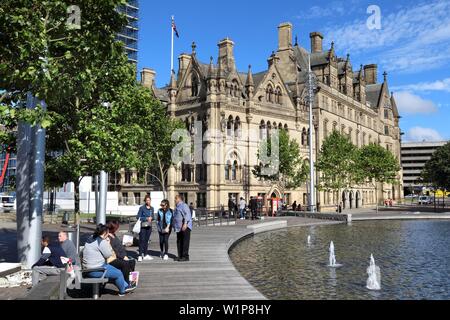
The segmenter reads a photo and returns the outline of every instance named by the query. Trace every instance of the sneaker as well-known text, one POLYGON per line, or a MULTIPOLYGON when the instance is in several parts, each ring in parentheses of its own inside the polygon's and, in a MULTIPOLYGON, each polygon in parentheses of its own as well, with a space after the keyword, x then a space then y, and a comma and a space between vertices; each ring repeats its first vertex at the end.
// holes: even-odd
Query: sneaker
POLYGON ((163 258, 163 260, 168 260, 169 258, 167 254, 165 254, 163 258))
POLYGON ((160 258, 162 258, 162 260, 164 256, 162 252, 160 254, 160 258))
POLYGON ((153 257, 149 256, 151 255, 146 255, 144 258, 144 260, 153 260, 153 257))
POLYGON ((138 262, 142 262, 143 261, 143 257, 141 256, 138 257, 138 262))
POLYGON ((124 297, 125 295, 125 293, 119 293, 118 296, 120 297, 124 297))
POLYGON ((136 286, 129 286, 129 287, 125 289, 125 293, 129 293, 135 290, 136 288, 136 286))

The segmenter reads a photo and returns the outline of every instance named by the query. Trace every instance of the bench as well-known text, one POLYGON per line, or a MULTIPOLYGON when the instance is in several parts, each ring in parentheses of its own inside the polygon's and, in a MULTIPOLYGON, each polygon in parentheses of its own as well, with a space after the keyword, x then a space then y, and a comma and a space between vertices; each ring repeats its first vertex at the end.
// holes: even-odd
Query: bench
MULTIPOLYGON (((59 299, 64 300, 67 293, 67 289, 74 289, 81 290, 81 285, 84 284, 92 285, 93 299, 97 300, 100 295, 100 285, 104 286, 109 282, 109 278, 106 278, 106 269, 102 267, 93 269, 81 269, 75 265, 74 268, 75 277, 69 283, 69 275, 68 270, 69 266, 67 264, 63 272, 61 272, 60 277, 60 282, 59 299), (87 274, 91 272, 103 272, 102 277, 98 278, 87 277, 87 274)), ((83 247, 80 250, 80 261, 82 258, 83 247)))
POLYGON ((64 300, 67 293, 67 289, 74 289, 81 290, 81 285, 84 284, 92 285, 93 299, 97 300, 100 295, 100 285, 104 285, 109 282, 109 278, 105 277, 106 272, 106 268, 84 269, 80 269, 74 266, 75 277, 70 281, 68 270, 68 266, 67 264, 65 270, 61 272, 60 277, 60 282, 59 299, 64 300), (87 277, 86 275, 91 272, 99 272, 97 271, 104 272, 100 278, 95 278, 87 277))

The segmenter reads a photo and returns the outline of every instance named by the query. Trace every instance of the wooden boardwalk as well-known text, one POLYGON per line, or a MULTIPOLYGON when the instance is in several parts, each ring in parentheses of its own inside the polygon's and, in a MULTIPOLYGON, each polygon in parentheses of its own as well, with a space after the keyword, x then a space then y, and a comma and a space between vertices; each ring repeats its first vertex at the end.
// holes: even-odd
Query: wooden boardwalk
MULTIPOLYGON (((117 290, 112 284, 108 284, 104 293, 99 299, 104 300, 233 300, 262 300, 266 298, 243 278, 240 273, 236 270, 229 257, 228 251, 231 244, 243 237, 252 235, 252 231, 246 228, 247 224, 255 223, 250 221, 238 221, 237 226, 195 227, 191 235, 190 262, 176 262, 172 259, 176 256, 176 234, 172 234, 170 238, 169 253, 169 261, 163 261, 159 256, 159 241, 157 232, 152 233, 150 246, 151 254, 154 260, 137 263, 136 268, 140 273, 140 278, 138 287, 134 292, 123 297, 117 297, 117 290)), ((285 217, 277 219, 288 220, 288 226, 337 223, 329 221, 302 218, 285 217)), ((129 248, 135 254, 136 248, 129 248)))

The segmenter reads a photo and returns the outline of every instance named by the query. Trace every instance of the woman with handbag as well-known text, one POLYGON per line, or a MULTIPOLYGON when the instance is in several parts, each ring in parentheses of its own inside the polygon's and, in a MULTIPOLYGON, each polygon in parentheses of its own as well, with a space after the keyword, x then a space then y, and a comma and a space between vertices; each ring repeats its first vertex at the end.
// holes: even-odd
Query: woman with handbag
POLYGON ((141 226, 139 234, 139 254, 138 261, 140 262, 144 260, 153 260, 153 258, 149 255, 147 253, 152 230, 152 223, 154 216, 154 209, 151 205, 151 199, 149 195, 146 195, 144 200, 145 204, 142 206, 140 208, 137 215, 138 223, 140 222, 141 226))
POLYGON ((157 214, 157 226, 159 235, 161 255, 159 256, 164 260, 168 260, 168 255, 169 237, 171 233, 172 221, 173 213, 169 206, 169 200, 162 200, 161 204, 161 208, 157 214))

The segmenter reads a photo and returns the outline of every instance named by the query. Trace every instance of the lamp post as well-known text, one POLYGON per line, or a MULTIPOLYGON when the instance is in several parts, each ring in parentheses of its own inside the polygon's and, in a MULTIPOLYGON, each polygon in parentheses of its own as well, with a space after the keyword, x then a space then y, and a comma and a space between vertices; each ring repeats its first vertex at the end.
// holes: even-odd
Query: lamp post
POLYGON ((310 55, 308 58, 308 74, 306 86, 307 90, 307 99, 309 106, 309 151, 310 173, 310 183, 309 202, 310 210, 313 214, 315 211, 315 194, 314 171, 313 148, 313 135, 314 131, 313 120, 313 111, 312 113, 314 98, 314 89, 316 88, 315 79, 315 74, 311 71, 310 55))

